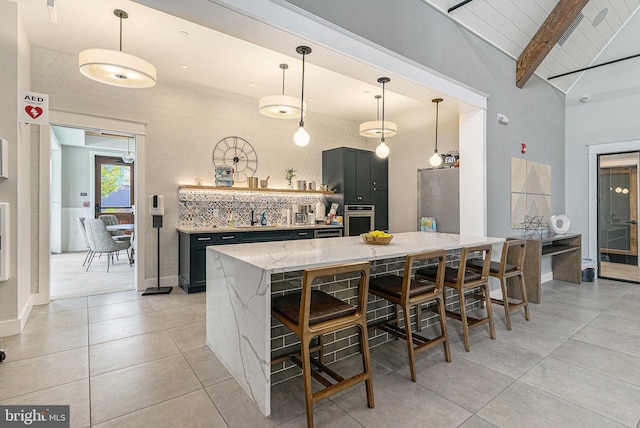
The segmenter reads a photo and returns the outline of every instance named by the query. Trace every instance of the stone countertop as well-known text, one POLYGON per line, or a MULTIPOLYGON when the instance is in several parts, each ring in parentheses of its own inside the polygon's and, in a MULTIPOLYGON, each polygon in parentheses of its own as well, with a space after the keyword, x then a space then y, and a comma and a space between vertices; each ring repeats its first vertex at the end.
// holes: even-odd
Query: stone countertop
POLYGON ((451 250, 473 245, 501 243, 505 238, 498 238, 479 236, 442 233, 418 232, 395 233, 393 239, 389 245, 366 245, 359 236, 335 238, 268 242, 209 247, 209 249, 273 273, 291 271, 327 265, 403 257, 411 253, 438 249, 451 250))
POLYGON ((235 232, 239 233, 246 232, 264 231, 285 230, 295 230, 308 229, 312 230, 323 229, 340 229, 344 227, 341 225, 334 225, 318 224, 314 225, 303 224, 299 225, 283 226, 278 225, 260 226, 261 225, 251 226, 225 227, 205 227, 199 228, 179 227, 175 228, 178 232, 188 234, 213 233, 222 233, 235 232))

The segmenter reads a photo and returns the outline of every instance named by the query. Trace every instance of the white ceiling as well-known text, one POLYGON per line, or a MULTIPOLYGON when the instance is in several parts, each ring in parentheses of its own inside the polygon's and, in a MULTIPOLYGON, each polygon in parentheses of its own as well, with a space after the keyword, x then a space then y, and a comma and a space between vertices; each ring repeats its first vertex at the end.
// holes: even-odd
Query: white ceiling
MULTIPOLYGON (((625 24, 640 29, 640 19, 631 20, 640 7, 640 0, 589 0, 582 12, 584 17, 563 45, 556 44, 536 71, 536 74, 544 79, 567 72, 615 59, 640 53, 639 38, 627 37, 622 41, 618 41, 618 50, 614 53, 605 52, 608 45, 625 24), (601 13, 606 15, 599 24, 596 18, 601 13)), ((559 0, 474 0, 448 14, 449 8, 461 2, 458 0, 422 0, 447 14, 453 19, 491 43, 515 59, 520 55, 557 4, 559 0)), ((548 82, 566 94, 584 73, 576 73, 565 77, 549 80, 548 82)))

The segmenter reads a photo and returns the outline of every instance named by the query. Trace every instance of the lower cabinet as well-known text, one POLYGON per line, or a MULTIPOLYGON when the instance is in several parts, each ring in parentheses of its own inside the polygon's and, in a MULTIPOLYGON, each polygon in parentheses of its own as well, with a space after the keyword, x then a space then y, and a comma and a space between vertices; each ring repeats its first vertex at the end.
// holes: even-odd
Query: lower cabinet
POLYGON ((310 239, 314 237, 314 229, 295 229, 293 230, 259 230, 247 232, 198 233, 192 234, 179 232, 179 285, 185 292, 190 293, 205 291, 206 287, 206 246, 276 241, 299 239, 310 239))

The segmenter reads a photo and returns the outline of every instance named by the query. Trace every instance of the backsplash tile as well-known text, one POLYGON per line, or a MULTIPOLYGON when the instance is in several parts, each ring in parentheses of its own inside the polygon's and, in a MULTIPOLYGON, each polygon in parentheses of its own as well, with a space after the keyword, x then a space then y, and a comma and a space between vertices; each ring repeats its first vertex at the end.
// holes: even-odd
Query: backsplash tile
POLYGON ((234 226, 250 225, 251 215, 251 210, 254 209, 254 220, 260 220, 262 212, 266 212, 267 225, 284 224, 286 218, 281 211, 291 208, 295 204, 305 204, 310 205, 314 211, 316 203, 320 201, 326 203, 325 198, 322 194, 314 193, 306 193, 243 191, 208 189, 190 189, 180 188, 178 196, 178 205, 179 227, 190 228, 224 227, 228 225, 229 219, 233 216, 234 226))

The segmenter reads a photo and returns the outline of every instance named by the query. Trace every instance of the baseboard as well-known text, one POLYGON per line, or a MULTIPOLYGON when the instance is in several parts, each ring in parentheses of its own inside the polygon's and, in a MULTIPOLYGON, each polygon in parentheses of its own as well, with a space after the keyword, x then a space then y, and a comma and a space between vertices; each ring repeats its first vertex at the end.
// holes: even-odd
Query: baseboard
MULTIPOLYGON (((179 285, 178 280, 178 275, 171 275, 173 276, 161 277, 160 280, 160 286, 170 286, 175 287, 179 285)), ((142 288, 138 288, 139 291, 142 291, 152 287, 157 287, 157 278, 147 278, 144 282, 142 288)))
POLYGON ((553 272, 548 272, 541 275, 541 283, 543 283, 554 280, 553 279, 553 272))
POLYGON ((31 294, 27 300, 26 304, 24 306, 21 310, 18 317, 16 319, 8 320, 0 322, 0 337, 15 335, 20 334, 24 328, 28 319, 34 304, 37 304, 38 298, 38 294, 31 294))

